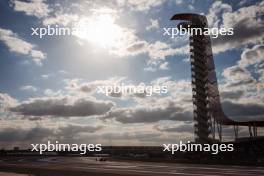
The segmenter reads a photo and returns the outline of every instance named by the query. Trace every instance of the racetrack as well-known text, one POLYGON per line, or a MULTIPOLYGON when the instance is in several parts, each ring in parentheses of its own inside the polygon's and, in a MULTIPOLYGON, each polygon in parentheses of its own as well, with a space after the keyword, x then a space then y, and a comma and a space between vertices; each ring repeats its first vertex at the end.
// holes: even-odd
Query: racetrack
POLYGON ((49 157, 45 158, 33 157, 5 157, 0 159, 0 175, 1 176, 1 172, 9 172, 27 174, 32 174, 38 176, 57 176, 64 175, 62 176, 72 175, 70 176, 79 175, 89 175, 93 176, 108 175, 129 175, 134 176, 138 175, 145 176, 162 176, 166 175, 200 176, 228 176, 232 175, 237 176, 264 176, 264 167, 240 166, 209 165, 188 164, 168 163, 146 162, 113 161, 95 161, 95 158, 85 157, 49 157))

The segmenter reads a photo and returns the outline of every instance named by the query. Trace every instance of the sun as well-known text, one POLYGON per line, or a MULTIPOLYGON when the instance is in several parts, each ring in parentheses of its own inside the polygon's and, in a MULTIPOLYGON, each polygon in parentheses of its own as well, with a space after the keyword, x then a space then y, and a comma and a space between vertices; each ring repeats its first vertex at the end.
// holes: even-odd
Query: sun
POLYGON ((95 14, 90 17, 82 17, 75 26, 76 32, 75 30, 75 35, 80 38, 88 41, 96 45, 106 48, 116 48, 120 46, 123 38, 123 31, 121 27, 115 23, 115 17, 111 14, 95 14))

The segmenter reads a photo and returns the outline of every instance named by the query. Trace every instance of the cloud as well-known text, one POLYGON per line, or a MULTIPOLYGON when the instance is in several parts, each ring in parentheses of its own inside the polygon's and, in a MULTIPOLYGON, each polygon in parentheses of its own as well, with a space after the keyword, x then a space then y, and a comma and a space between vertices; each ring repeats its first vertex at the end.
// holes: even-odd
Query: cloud
POLYGON ((188 52, 189 46, 186 46, 188 45, 181 47, 177 48, 173 48, 168 44, 163 42, 157 41, 155 43, 151 44, 149 44, 148 49, 148 53, 151 59, 154 60, 164 60, 167 56, 182 55, 186 55, 189 51, 188 52))
POLYGON ((161 124, 155 125, 154 128, 155 129, 161 132, 169 132, 176 133, 174 132, 183 133, 193 133, 194 129, 194 124, 189 122, 185 123, 187 122, 180 122, 182 123, 177 123, 171 124, 173 123, 161 124))
POLYGON ((183 2, 183 0, 176 0, 175 3, 177 5, 181 5, 183 2))
POLYGON ((149 55, 148 67, 143 70, 150 71, 155 71, 158 69, 166 69, 168 68, 166 62, 166 57, 170 56, 181 55, 187 55, 189 47, 188 45, 176 48, 173 48, 170 44, 164 43, 166 42, 157 41, 153 43, 149 43, 145 41, 137 41, 129 45, 125 50, 119 51, 121 52, 123 56, 130 55, 136 55, 145 53, 149 55))
MULTIPOLYGON (((221 97, 223 104, 223 106, 228 115, 237 120, 250 119, 252 120, 259 119, 263 116, 263 95, 263 83, 262 76, 263 70, 263 45, 258 43, 263 42, 264 31, 263 33, 264 23, 261 14, 263 14, 264 4, 263 2, 236 10, 233 10, 229 4, 225 4, 219 1, 215 1, 212 5, 207 16, 211 27, 234 27, 234 36, 221 36, 213 41, 214 43, 214 52, 218 53, 236 48, 240 48, 254 44, 252 48, 245 49, 241 55, 241 60, 231 67, 224 68, 222 75, 224 80, 221 80, 220 89, 221 97), (253 65, 253 69, 247 68, 253 65), (258 79, 259 73, 260 77, 258 79)), ((175 91, 176 96, 179 91, 175 91)))
POLYGON ((50 89, 45 89, 43 93, 44 93, 45 96, 50 97, 58 97, 63 95, 63 94, 62 90, 54 91, 50 89))
POLYGON ((29 129, 17 128, 8 127, 10 128, 2 128, 0 131, 0 141, 3 142, 9 142, 28 141, 40 141, 44 139, 42 138, 48 137, 53 135, 53 131, 49 128, 37 127, 29 129))
MULTIPOLYGON (((77 134, 81 132, 89 133, 93 133, 97 131, 102 129, 104 127, 102 126, 92 126, 82 125, 78 125, 68 124, 70 125, 60 127, 59 130, 61 134, 66 134, 68 133, 72 135, 73 134, 77 134), (67 131, 67 133, 64 132, 67 131)), ((66 136, 68 136, 67 134, 66 136)))
POLYGON ((227 115, 229 115, 233 119, 238 121, 253 120, 263 120, 264 110, 264 104, 258 103, 243 103, 227 101, 223 101, 222 104, 223 108, 227 115))
POLYGON ((79 136, 80 138, 80 133, 93 133, 97 132, 103 128, 103 126, 93 126, 83 125, 69 124, 66 126, 60 126, 56 131, 54 135, 61 140, 68 139, 72 140, 74 138, 78 140, 79 136))
POLYGON ((231 90, 225 91, 221 91, 220 94, 221 98, 224 99, 228 99, 237 100, 242 97, 243 97, 244 93, 244 91, 240 90, 235 90, 235 92, 232 88, 231 90))
POLYGON ((127 7, 128 7, 133 10, 138 11, 147 11, 151 9, 152 8, 159 6, 166 1, 164 0, 127 0, 126 3, 127 7))
POLYGON ((170 68, 168 67, 169 63, 167 62, 162 63, 159 67, 161 70, 168 70, 170 68))
MULTIPOLYGON (((134 29, 128 28, 120 25, 118 22, 119 17, 118 14, 106 11, 95 10, 88 16, 81 16, 77 22, 73 23, 73 28, 77 30, 72 34, 77 37, 80 41, 92 43, 96 46, 100 46, 103 48, 107 49, 108 53, 118 56, 123 56, 136 55, 142 52, 137 51, 141 46, 137 44, 142 41, 136 36, 134 29), (109 30, 105 29, 109 28, 109 30)), ((72 21, 72 18, 66 18, 67 20, 72 21)), ((60 18, 58 21, 61 22, 60 18)), ((71 22, 66 22, 69 23, 71 22)))
POLYGON ((168 90, 168 92, 175 102, 177 102, 181 105, 183 101, 185 105, 189 106, 192 102, 192 90, 191 81, 189 80, 174 80, 170 77, 160 77, 155 80, 151 81, 152 85, 161 86, 167 86, 168 90))
MULTIPOLYGON (((86 82, 80 83, 81 80, 76 79, 66 80, 66 85, 65 89, 71 92, 79 94, 79 93, 90 94, 96 93, 99 89, 100 86, 105 86, 109 87, 111 86, 120 85, 122 81, 125 81, 125 77, 112 77, 112 78, 105 80, 95 80, 90 82, 86 82)), ((112 95, 114 95, 113 93, 112 95)))
POLYGON ((192 120, 192 112, 182 107, 177 103, 172 101, 168 101, 168 99, 164 100, 158 100, 163 102, 163 104, 158 104, 162 102, 160 102, 147 105, 143 106, 124 108, 117 108, 113 109, 106 114, 101 117, 102 120, 113 119, 114 119, 119 122, 124 123, 150 123, 157 122, 165 120, 184 121, 188 121, 192 120))
POLYGON ((221 15, 224 13, 232 12, 232 6, 228 4, 224 3, 223 3, 220 1, 216 1, 211 5, 211 9, 210 7, 208 14, 206 15, 208 20, 208 23, 210 27, 218 27, 221 23, 221 15))
POLYGON ((242 67, 247 67, 253 65, 258 65, 263 64, 264 60, 264 45, 255 45, 254 47, 250 49, 246 49, 242 52, 241 56, 241 60, 237 63, 242 67))
POLYGON ((55 16, 46 18, 43 21, 43 25, 47 26, 50 25, 60 25, 60 24, 64 26, 70 25, 70 24, 78 21, 79 20, 79 16, 76 14, 60 14, 58 12, 55 16))
POLYGON ((164 2, 165 4, 166 0, 99 0, 95 1, 86 1, 83 8, 81 8, 86 10, 92 7, 95 9, 101 8, 102 6, 105 7, 109 7, 113 9, 115 9, 119 11, 127 11, 125 10, 140 12, 147 12, 152 9, 161 6, 164 2))
POLYGON ((222 35, 217 38, 213 39, 213 51, 216 53, 222 52, 233 49, 237 49, 250 44, 258 44, 263 41, 264 33, 263 29, 264 27, 264 22, 262 17, 261 19, 261 14, 263 14, 264 6, 264 2, 257 3, 254 5, 243 7, 235 11, 231 11, 230 5, 221 3, 222 2, 218 1, 214 3, 209 11, 209 20, 213 26, 229 28, 234 28, 234 35, 226 36, 222 35), (215 7, 221 7, 218 11, 215 7), (222 23, 220 22, 222 17, 222 23), (214 13, 219 13, 219 15, 214 13), (214 16, 211 12, 213 12, 214 16), (217 15, 221 17, 217 17, 217 15))
POLYGON ((35 63, 41 65, 43 60, 46 59, 46 54, 41 51, 35 49, 36 47, 36 46, 28 42, 27 42, 20 38, 19 37, 17 34, 12 32, 11 30, 0 28, 0 41, 1 41, 8 47, 9 51, 14 52, 20 54, 27 55, 31 57, 35 63))
POLYGON ((222 74, 226 79, 228 88, 229 87, 242 86, 247 86, 256 83, 256 81, 252 76, 250 72, 244 68, 241 67, 237 65, 235 65, 230 67, 225 68, 222 74))
POLYGON ((249 98, 253 96, 254 92, 258 91, 257 90, 258 80, 255 79, 249 71, 245 68, 241 67, 238 65, 233 65, 235 66, 228 67, 223 70, 222 76, 224 77, 222 82, 223 83, 219 84, 219 88, 220 94, 222 101, 229 100, 235 101, 237 102, 241 101, 241 99, 247 98, 248 100, 247 101, 251 100, 249 98))
POLYGON ((190 4, 188 5, 188 9, 189 9, 193 11, 194 10, 194 6, 190 4))
MULTIPOLYGON (((112 77, 112 78, 104 80, 96 80, 89 82, 81 82, 81 80, 75 79, 70 80, 66 80, 66 85, 65 89, 72 95, 72 94, 80 96, 86 96, 87 94, 92 95, 104 95, 108 97, 111 97, 123 99, 127 99, 135 97, 141 98, 145 98, 150 95, 155 95, 159 96, 161 94, 155 93, 150 89, 152 89, 156 87, 162 87, 151 84, 148 84, 144 82, 134 82, 131 80, 129 80, 124 77, 112 77), (144 86, 145 90, 144 92, 141 88, 144 86), (122 88, 122 90, 120 89, 118 88, 122 88), (112 89, 112 91, 109 90, 112 89)), ((54 92, 50 90, 46 90, 45 93, 46 95, 51 94, 51 96, 54 92)))
POLYGON ((23 86, 19 89, 22 90, 29 91, 33 91, 33 92, 37 91, 37 88, 31 85, 25 85, 27 86, 23 86))
POLYGON ((157 29, 159 28, 159 23, 157 19, 156 20, 154 19, 150 19, 150 25, 146 27, 146 30, 157 29))
POLYGON ((8 110, 9 108, 14 106, 18 104, 16 103, 18 103, 16 99, 15 99, 9 95, 5 93, 1 93, 0 91, 0 112, 2 112, 8 110))
POLYGON ((0 139, 1 143, 5 142, 9 142, 13 143, 20 142, 28 143, 28 142, 32 143, 37 142, 47 142, 47 140, 59 140, 60 142, 64 140, 70 139, 72 143, 73 142, 77 142, 80 137, 80 133, 94 133, 102 129, 104 127, 100 126, 79 125, 77 124, 67 124, 67 125, 55 127, 48 127, 36 126, 24 128, 25 127, 5 127, 0 129, 0 139))
MULTIPOLYGON (((147 94, 151 94, 150 86, 151 88, 159 87, 166 87, 168 90, 168 92, 164 92, 161 94, 151 92, 153 97, 159 97, 159 98, 164 96, 171 95, 174 99, 176 101, 190 103, 192 98, 191 95, 192 90, 191 89, 191 80, 172 80, 171 77, 161 77, 153 80, 149 83, 145 82, 135 82, 124 77, 113 77, 105 80, 95 80, 90 82, 86 82, 77 79, 65 80, 66 84, 65 89, 66 93, 60 92, 56 92, 61 95, 66 94, 80 96, 93 95, 97 94, 97 95, 101 94, 106 95, 104 91, 107 89, 111 88, 116 91, 108 95, 108 96, 112 97, 116 97, 125 99, 130 98, 148 98, 147 94), (129 88, 126 86, 144 86, 146 90, 143 92, 130 91, 128 92, 124 91, 125 88, 129 88), (117 91, 116 88, 118 86, 124 86, 123 91, 117 91)), ((48 89, 44 91, 46 95, 56 95, 54 91, 48 89)))
POLYGON ((69 74, 67 71, 63 70, 59 70, 58 73, 64 75, 69 74))
POLYGON ((13 112, 19 113, 19 114, 27 116, 41 116, 64 117, 85 116, 100 115, 105 113, 111 109, 114 105, 114 103, 109 101, 99 101, 91 98, 89 99, 81 98, 74 100, 73 101, 70 97, 66 97, 58 98, 49 97, 47 98, 37 98, 24 102, 21 103, 17 106, 10 109, 13 112))
POLYGON ((114 144, 123 145, 159 145, 163 143, 173 142, 176 139, 182 140, 186 138, 186 136, 192 138, 192 134, 187 135, 187 133, 172 133, 168 134, 165 132, 160 132, 153 128, 152 124, 136 124, 138 125, 128 124, 127 126, 123 125, 117 124, 113 126, 109 124, 107 126, 95 125, 87 125, 83 124, 59 122, 55 123, 47 119, 39 123, 31 121, 18 121, 9 122, 9 125, 1 125, 0 132, 0 144, 2 148, 11 148, 15 146, 19 146, 22 148, 26 148, 31 147, 30 144, 33 143, 45 143, 49 140, 52 142, 58 141, 61 143, 100 143, 103 145, 116 145, 114 144), (24 122, 22 126, 21 122, 24 122))
POLYGON ((147 47, 148 43, 144 41, 138 41, 134 43, 127 47, 127 51, 130 53, 137 54, 142 52, 146 52, 143 50, 147 47))
POLYGON ((115 133, 105 133, 102 135, 101 136, 102 138, 116 140, 120 140, 124 141, 129 140, 133 141, 132 145, 136 145, 135 144, 134 142, 138 141, 142 141, 155 142, 161 139, 161 135, 160 133, 148 132, 142 131, 140 132, 133 132, 115 133))
POLYGON ((40 76, 42 77, 40 78, 44 79, 48 79, 51 75, 48 74, 44 74, 40 76))
POLYGON ((222 105, 224 110, 232 119, 240 121, 251 120, 263 120, 264 110, 264 97, 262 96, 264 91, 264 86, 262 76, 263 68, 262 70, 263 60, 263 45, 256 45, 251 48, 247 48, 242 52, 240 60, 238 60, 236 64, 230 67, 224 68, 222 75, 224 78, 222 84, 220 84, 220 93, 222 101, 222 105))
MULTIPOLYGON (((148 65, 153 64, 152 66, 156 65, 157 68, 165 68, 164 61, 167 56, 180 55, 187 55, 189 47, 188 45, 181 47, 177 48, 173 48, 172 45, 161 41, 150 42, 143 40, 136 35, 136 30, 119 25, 117 19, 120 18, 116 12, 113 16, 112 12, 105 12, 97 11, 92 13, 89 17, 81 17, 79 21, 75 26, 79 28, 84 24, 83 28, 87 28, 88 24, 89 24, 98 18, 98 16, 109 17, 110 21, 109 24, 114 31, 114 35, 118 34, 117 36, 112 38, 114 43, 113 46, 109 47, 109 53, 122 57, 131 56, 135 56, 141 54, 148 54, 150 59, 148 65)), ((93 37, 89 36, 84 37, 81 32, 76 32, 77 37, 82 40, 86 40, 93 43, 93 37)), ((154 28, 159 26, 157 20, 151 19, 151 27, 149 28, 154 28)), ((133 1, 139 4, 143 3, 143 1, 133 1)), ((128 0, 127 3, 131 3, 128 0)))
POLYGON ((31 0, 28 2, 21 1, 17 0, 12 0, 11 2, 11 6, 13 7, 15 11, 22 12, 23 12, 27 15, 32 16, 36 16, 38 18, 42 18, 47 16, 51 10, 49 8, 48 4, 45 3, 45 0, 31 0))
MULTIPOLYGON (((164 60, 167 56, 178 55, 186 55, 188 52, 188 46, 177 48, 173 48, 171 45, 164 42, 158 41, 151 43, 147 41, 140 39, 136 34, 136 30, 122 26, 118 22, 119 17, 120 19, 120 14, 112 7, 114 9, 106 9, 101 7, 100 9, 94 10, 90 9, 92 15, 86 16, 81 16, 76 14, 59 12, 54 15, 56 16, 46 18, 42 21, 44 25, 59 24, 66 26, 71 26, 77 29, 74 34, 80 42, 84 41, 89 42, 97 44, 96 45, 104 43, 103 41, 98 42, 98 36, 96 40, 93 35, 83 34, 83 29, 87 30, 86 32, 94 33, 98 33, 98 30, 96 32, 92 27, 89 27, 90 23, 94 24, 93 23, 99 19, 98 25, 99 24, 98 28, 101 26, 100 17, 102 17, 101 21, 106 19, 103 18, 109 18, 109 24, 112 30, 113 30, 113 34, 110 34, 103 32, 101 38, 109 38, 108 34, 113 36, 110 36, 110 44, 106 42, 107 48, 109 53, 120 57, 135 56, 141 54, 146 54, 150 57, 150 61, 148 62, 148 66, 154 68, 151 70, 164 69, 168 69, 167 64, 164 60)), ((133 6, 138 7, 141 9, 147 9, 153 7, 162 3, 163 1, 159 0, 155 0, 149 1, 142 0, 140 1, 126 1, 123 3, 118 2, 112 3, 123 8, 128 4, 130 9, 133 6)), ((158 20, 150 19, 151 25, 146 28, 151 29, 158 28, 159 26, 158 20)), ((102 2, 96 2, 97 5, 102 2)))

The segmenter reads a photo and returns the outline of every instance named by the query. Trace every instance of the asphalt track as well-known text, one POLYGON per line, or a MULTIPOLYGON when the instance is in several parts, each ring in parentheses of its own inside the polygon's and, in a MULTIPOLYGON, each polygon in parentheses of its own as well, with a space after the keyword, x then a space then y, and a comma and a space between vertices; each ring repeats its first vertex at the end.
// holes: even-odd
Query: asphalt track
POLYGON ((264 176, 264 167, 240 166, 209 165, 188 164, 168 163, 140 162, 106 161, 97 161, 93 158, 81 157, 51 157, 47 158, 31 157, 21 158, 15 157, 11 158, 9 157, 7 158, 0 158, 0 175, 1 176, 1 172, 12 172, 26 174, 32 174, 35 176, 54 176, 58 176, 62 175, 65 176, 69 175, 73 176, 78 175, 95 176, 108 175, 110 176, 115 175, 122 176, 120 175, 138 176, 136 175, 145 176, 175 176, 179 175, 186 176, 232 176, 230 175, 239 176, 264 176))

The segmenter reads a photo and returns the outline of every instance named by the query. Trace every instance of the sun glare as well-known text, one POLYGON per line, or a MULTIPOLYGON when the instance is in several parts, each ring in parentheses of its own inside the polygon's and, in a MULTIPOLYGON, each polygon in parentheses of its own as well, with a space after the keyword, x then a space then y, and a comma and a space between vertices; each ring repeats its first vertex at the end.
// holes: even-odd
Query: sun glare
POLYGON ((106 48, 113 48, 118 47, 121 43, 123 36, 123 32, 121 27, 115 23, 115 19, 113 15, 109 14, 99 14, 88 17, 84 17, 79 20, 75 27, 76 29, 75 35, 80 38, 88 41, 92 43, 100 46, 106 48))

